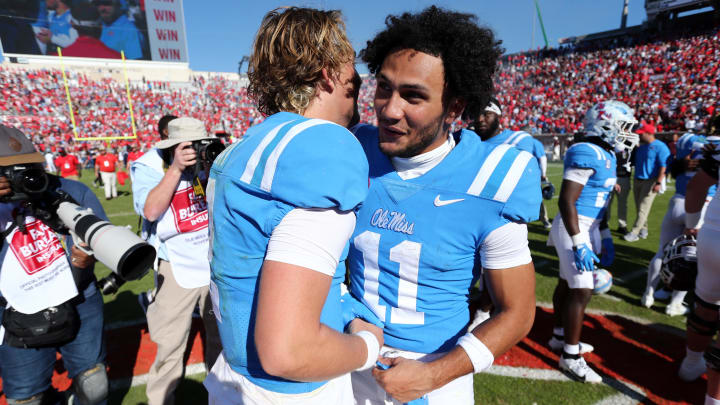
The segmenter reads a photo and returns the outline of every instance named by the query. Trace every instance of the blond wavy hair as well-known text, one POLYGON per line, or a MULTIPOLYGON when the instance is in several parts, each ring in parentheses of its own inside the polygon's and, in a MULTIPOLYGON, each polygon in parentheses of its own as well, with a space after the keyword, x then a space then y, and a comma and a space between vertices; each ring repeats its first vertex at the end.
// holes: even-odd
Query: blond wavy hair
POLYGON ((255 38, 248 68, 249 87, 248 91, 262 113, 269 115, 282 111, 287 111, 302 114, 306 109, 315 95, 316 84, 322 77, 322 69, 326 68, 330 77, 337 77, 343 64, 354 61, 354 51, 346 35, 345 26, 340 11, 334 10, 330 11, 293 7, 282 7, 269 12, 264 18, 255 38))

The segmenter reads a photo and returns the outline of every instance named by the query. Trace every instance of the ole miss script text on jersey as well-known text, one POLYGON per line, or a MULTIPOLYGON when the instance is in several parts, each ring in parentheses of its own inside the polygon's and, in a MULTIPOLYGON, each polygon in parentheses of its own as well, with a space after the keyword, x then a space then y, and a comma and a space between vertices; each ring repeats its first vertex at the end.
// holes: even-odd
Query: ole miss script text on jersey
POLYGON ((60 241, 50 227, 38 220, 35 220, 25 225, 28 232, 24 233, 19 231, 14 232, 10 245, 11 249, 27 274, 31 275, 44 269, 61 257, 65 256, 65 251, 60 241))
POLYGON ((208 227, 208 219, 207 204, 204 196, 196 196, 192 186, 176 191, 172 201, 170 207, 175 220, 175 224, 176 228, 179 233, 184 233, 197 231, 208 227))

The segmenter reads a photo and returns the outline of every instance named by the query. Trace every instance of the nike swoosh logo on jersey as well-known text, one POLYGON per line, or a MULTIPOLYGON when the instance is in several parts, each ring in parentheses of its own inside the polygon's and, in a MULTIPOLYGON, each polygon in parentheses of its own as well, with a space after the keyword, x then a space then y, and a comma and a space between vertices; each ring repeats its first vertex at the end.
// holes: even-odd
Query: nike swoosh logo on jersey
POLYGON ((464 199, 441 200, 439 195, 437 195, 434 201, 434 205, 438 207, 453 204, 459 202, 464 201, 464 199))

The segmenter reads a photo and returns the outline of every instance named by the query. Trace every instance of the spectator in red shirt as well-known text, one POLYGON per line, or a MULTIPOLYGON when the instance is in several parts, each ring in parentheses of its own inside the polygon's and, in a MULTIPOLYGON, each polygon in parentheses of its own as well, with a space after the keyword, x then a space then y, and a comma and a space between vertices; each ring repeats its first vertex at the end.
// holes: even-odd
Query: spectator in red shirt
POLYGON ((81 168, 80 163, 76 156, 67 153, 65 149, 61 148, 59 151, 59 156, 55 160, 55 165, 57 168, 61 177, 75 180, 79 180, 81 173, 81 168))
POLYGON ((140 151, 138 147, 134 145, 130 145, 132 146, 129 146, 130 150, 127 156, 126 169, 129 173, 131 163, 141 157, 144 153, 140 151))
POLYGON ((67 56, 121 59, 120 53, 108 47, 99 39, 102 33, 102 25, 99 21, 100 17, 96 8, 90 4, 81 2, 75 5, 72 9, 72 15, 73 19, 72 24, 73 28, 77 31, 79 36, 75 42, 63 50, 63 55, 67 56))
POLYGON ((95 171, 97 177, 98 171, 103 181, 106 201, 117 197, 117 181, 116 171, 118 159, 111 147, 108 147, 105 152, 96 158, 95 171))

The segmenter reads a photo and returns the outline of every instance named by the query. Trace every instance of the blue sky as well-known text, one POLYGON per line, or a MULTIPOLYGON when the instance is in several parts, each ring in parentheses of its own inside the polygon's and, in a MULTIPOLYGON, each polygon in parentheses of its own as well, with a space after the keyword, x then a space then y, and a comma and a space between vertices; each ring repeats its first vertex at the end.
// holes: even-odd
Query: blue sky
MULTIPOLYGON (((184 0, 184 6, 190 62, 192 70, 209 71, 237 72, 238 63, 243 55, 249 55, 254 35, 265 13, 279 6, 296 5, 327 9, 340 9, 345 17, 349 37, 357 51, 363 48, 367 40, 384 27, 384 18, 389 14, 397 14, 406 11, 419 11, 432 4, 477 15, 480 21, 494 30, 509 53, 530 49, 544 44, 539 24, 535 22, 535 32, 533 44, 533 20, 536 14, 533 0, 452 0, 440 1, 418 0, 356 0, 350 1, 328 0, 283 1, 271 0, 258 1, 254 0, 184 0)), ((559 38, 585 34, 618 28, 620 24, 623 0, 539 0, 549 45, 555 47, 559 38)), ((628 25, 641 24, 646 18, 643 0, 630 0, 628 25)), ((357 68, 362 73, 367 71, 362 65, 357 68)))

